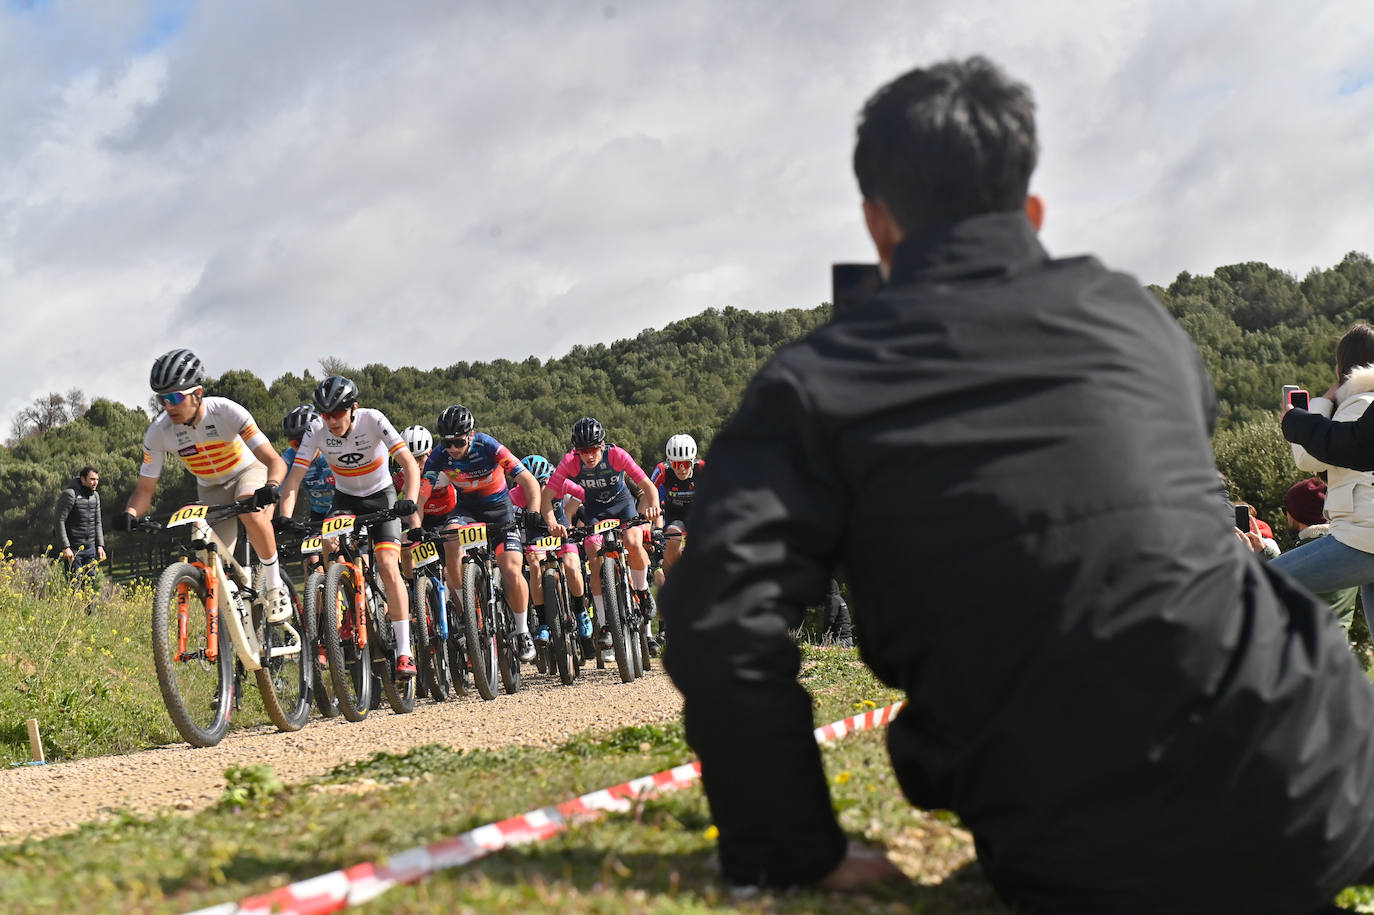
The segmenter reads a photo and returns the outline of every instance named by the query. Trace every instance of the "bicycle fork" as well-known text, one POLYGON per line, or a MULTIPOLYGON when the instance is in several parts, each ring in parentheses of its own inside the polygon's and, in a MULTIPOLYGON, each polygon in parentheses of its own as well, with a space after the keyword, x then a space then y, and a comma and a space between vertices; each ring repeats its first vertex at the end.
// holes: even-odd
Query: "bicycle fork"
POLYGON ((175 660, 182 661, 203 658, 212 662, 218 659, 219 625, 218 598, 219 594, 217 576, 210 574, 206 566, 200 562, 193 562, 193 566, 201 570, 206 582, 207 643, 204 648, 188 653, 190 603, 189 599, 190 585, 184 582, 178 585, 176 595, 178 630, 178 644, 175 660))

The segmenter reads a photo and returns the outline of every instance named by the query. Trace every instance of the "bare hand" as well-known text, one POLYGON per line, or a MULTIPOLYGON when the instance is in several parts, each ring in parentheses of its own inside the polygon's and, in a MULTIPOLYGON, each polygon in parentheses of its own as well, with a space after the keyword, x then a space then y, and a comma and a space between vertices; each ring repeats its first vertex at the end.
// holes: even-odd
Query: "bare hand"
POLYGON ((63 560, 70 561, 74 560, 74 551, 69 547, 63 549, 60 554, 60 556, 63 560))
POLYGON ((102 562, 106 560, 106 555, 105 551, 103 547, 97 547, 97 551, 98 561, 102 562))
POLYGON ((651 521, 657 519, 661 513, 661 507, 656 503, 641 507, 640 515, 651 521))
POLYGON ((565 538, 568 533, 566 527, 550 516, 545 516, 546 523, 551 535, 561 538, 565 538))
POLYGON ((901 885, 909 882, 909 878, 888 859, 885 850, 851 840, 848 844, 845 856, 836 868, 824 877, 817 885, 822 889, 839 892, 850 892, 861 891, 883 885, 901 885))

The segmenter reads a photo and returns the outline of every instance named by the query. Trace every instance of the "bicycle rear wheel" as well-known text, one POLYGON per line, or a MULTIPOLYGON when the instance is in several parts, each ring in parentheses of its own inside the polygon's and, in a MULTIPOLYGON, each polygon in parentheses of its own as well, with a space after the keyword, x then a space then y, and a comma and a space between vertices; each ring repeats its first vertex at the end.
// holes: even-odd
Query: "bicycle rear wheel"
MULTIPOLYGON (((396 657, 403 653, 408 653, 414 661, 417 651, 418 627, 412 624, 409 628, 409 646, 397 646, 390 618, 384 603, 372 609, 378 630, 376 647, 382 651, 380 663, 374 658, 374 669, 379 671, 384 696, 395 714, 405 714, 413 712, 417 689, 417 677, 402 679, 396 678, 394 665, 396 657)), ((380 589, 372 593, 380 598, 380 589)))
POLYGON ((445 701, 451 693, 451 684, 449 672, 448 653, 440 635, 439 616, 445 610, 440 604, 438 587, 432 579, 417 570, 412 598, 412 626, 416 628, 417 665, 428 695, 435 702, 445 701))
MULTIPOLYGON (((496 600, 498 608, 496 616, 496 638, 498 666, 503 689, 508 694, 513 694, 519 691, 522 685, 521 661, 517 649, 513 615, 503 591, 496 591, 496 600)), ((490 569, 491 574, 500 574, 498 569, 490 569)))
POLYGON ((280 730, 288 732, 299 730, 309 719, 312 691, 313 667, 313 619, 303 612, 301 601, 289 578, 283 573, 282 582, 287 590, 292 611, 290 618, 282 623, 263 623, 264 649, 267 655, 264 666, 254 673, 265 709, 270 719, 280 730))
POLYGON ((448 615, 447 653, 449 674, 454 693, 460 697, 465 697, 469 691, 469 671, 466 650, 466 639, 461 611, 453 600, 453 592, 449 590, 445 603, 444 610, 448 615))
POLYGON ((371 648, 358 645, 367 624, 356 612, 356 591, 353 578, 343 563, 330 564, 325 576, 323 626, 321 634, 328 661, 328 670, 340 711, 349 721, 360 721, 365 718, 371 706, 372 692, 371 648))
POLYGON ((168 713, 182 738, 195 747, 215 746, 227 732, 232 701, 233 651, 226 631, 215 610, 217 636, 211 640, 205 572, 189 563, 179 562, 169 566, 160 577, 154 598, 152 618, 152 642, 157 679, 168 713))
POLYGON ((487 701, 496 699, 496 644, 494 615, 486 600, 487 588, 485 568, 478 561, 466 561, 463 565, 463 605, 462 614, 466 639, 466 651, 474 684, 480 696, 487 701))
POLYGON ((623 619, 618 590, 620 575, 618 571, 619 560, 603 556, 600 567, 600 577, 607 625, 612 639, 613 651, 620 678, 624 683, 631 683, 635 677, 623 623, 623 619))
POLYGON ((312 676, 312 691, 315 704, 321 715, 326 718, 337 717, 340 713, 339 704, 334 695, 333 683, 328 671, 327 653, 323 651, 322 633, 324 608, 328 605, 324 601, 325 576, 322 571, 312 571, 307 578, 302 612, 309 618, 312 635, 310 653, 312 676))
POLYGON ((553 657, 560 680, 564 685, 571 685, 575 676, 573 665, 573 641, 576 634, 567 630, 568 619, 565 598, 560 577, 556 570, 550 569, 543 573, 542 582, 549 635, 549 650, 553 657))

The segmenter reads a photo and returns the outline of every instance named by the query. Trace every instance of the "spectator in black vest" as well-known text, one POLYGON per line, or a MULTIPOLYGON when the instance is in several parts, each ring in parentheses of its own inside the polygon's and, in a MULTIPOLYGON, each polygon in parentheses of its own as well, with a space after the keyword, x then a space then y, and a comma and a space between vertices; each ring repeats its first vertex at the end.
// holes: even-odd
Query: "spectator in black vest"
POLYGON ((99 473, 94 467, 85 466, 70 485, 62 491, 57 502, 55 516, 55 535, 61 548, 60 557, 68 563, 68 572, 73 573, 90 563, 105 561, 103 527, 98 489, 99 473))

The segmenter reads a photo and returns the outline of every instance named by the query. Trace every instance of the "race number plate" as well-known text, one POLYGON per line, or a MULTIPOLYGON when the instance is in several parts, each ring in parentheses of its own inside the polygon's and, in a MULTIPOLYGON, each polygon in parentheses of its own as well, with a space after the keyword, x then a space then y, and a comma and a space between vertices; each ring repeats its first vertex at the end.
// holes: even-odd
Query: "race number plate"
POLYGON ((599 533, 619 527, 621 523, 619 519, 611 518, 609 519, 604 519, 595 523, 593 529, 593 533, 599 533))
POLYGON ((322 552, 322 538, 319 536, 314 536, 304 539, 301 543, 299 552, 303 555, 316 554, 322 552))
POLYGON ((203 520, 207 515, 209 506, 201 504, 192 504, 183 507, 172 514, 166 525, 167 528, 183 525, 199 520, 203 520))
POLYGON ((425 541, 411 547, 411 555, 414 566, 418 568, 436 561, 440 558, 439 552, 435 543, 431 541, 425 541))
POLYGON ((560 547, 563 543, 562 538, 551 535, 539 538, 530 545, 534 548, 541 550, 554 550, 560 547))
POLYGON ((325 519, 322 525, 321 538, 331 538, 354 531, 355 515, 337 515, 325 519))
POLYGON ((475 523, 462 526, 456 529, 456 540, 464 551, 486 544, 487 540, 487 525, 483 523, 475 523))

